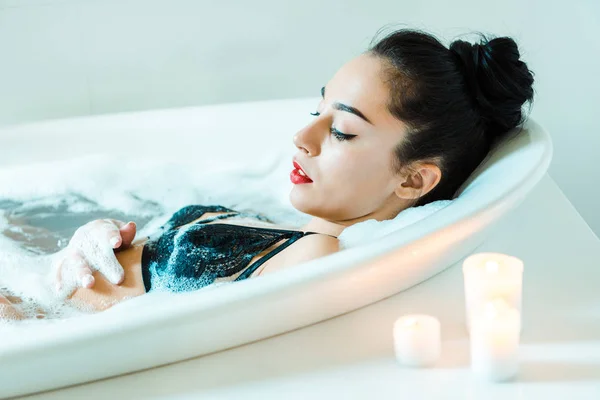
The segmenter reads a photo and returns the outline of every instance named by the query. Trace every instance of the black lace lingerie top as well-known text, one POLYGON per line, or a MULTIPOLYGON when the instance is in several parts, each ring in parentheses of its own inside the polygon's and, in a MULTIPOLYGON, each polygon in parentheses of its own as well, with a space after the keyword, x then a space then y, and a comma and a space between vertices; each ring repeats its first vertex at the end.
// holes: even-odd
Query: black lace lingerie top
MULTIPOLYGON (((146 291, 153 289, 179 292, 197 290, 223 278, 236 277, 228 280, 239 281, 247 278, 265 262, 303 236, 317 233, 245 226, 224 223, 206 224, 211 221, 234 216, 249 215, 218 205, 190 205, 179 210, 162 226, 156 235, 149 236, 142 253, 142 275, 146 291), (251 258, 283 239, 287 240, 250 265, 251 258), (210 212, 226 212, 178 229, 210 212)), ((262 217, 252 214, 253 217, 262 217)))

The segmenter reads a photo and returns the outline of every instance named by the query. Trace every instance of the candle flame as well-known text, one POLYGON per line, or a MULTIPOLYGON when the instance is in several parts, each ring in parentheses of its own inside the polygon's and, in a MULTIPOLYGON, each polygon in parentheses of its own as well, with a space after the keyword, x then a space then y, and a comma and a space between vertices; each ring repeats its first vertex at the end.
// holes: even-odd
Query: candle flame
POLYGON ((418 326, 418 320, 415 318, 409 318, 404 322, 404 326, 409 327, 414 327, 418 326))
POLYGON ((486 269, 488 272, 497 273, 499 268, 499 266, 498 262, 494 261, 487 261, 485 264, 486 269))

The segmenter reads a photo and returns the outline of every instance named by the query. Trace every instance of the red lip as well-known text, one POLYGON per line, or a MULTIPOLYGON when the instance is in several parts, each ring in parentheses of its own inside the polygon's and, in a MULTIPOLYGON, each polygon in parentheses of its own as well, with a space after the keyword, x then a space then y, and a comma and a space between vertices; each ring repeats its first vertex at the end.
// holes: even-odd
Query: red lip
POLYGON ((290 173, 290 178, 292 182, 292 183, 297 184, 305 183, 309 183, 313 182, 299 164, 294 160, 293 163, 295 169, 290 173), (307 175, 305 176, 301 175, 299 172, 300 170, 305 174, 307 175))

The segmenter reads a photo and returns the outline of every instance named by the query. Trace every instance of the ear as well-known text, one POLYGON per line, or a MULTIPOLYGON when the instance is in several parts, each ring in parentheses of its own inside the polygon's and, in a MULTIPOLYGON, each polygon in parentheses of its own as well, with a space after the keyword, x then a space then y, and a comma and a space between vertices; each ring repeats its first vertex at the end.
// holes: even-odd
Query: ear
POLYGON ((397 187, 395 191, 397 196, 403 199, 417 199, 423 196, 435 188, 441 179, 442 174, 440 169, 437 165, 430 163, 421 163, 404 175, 404 179, 402 181, 397 187))

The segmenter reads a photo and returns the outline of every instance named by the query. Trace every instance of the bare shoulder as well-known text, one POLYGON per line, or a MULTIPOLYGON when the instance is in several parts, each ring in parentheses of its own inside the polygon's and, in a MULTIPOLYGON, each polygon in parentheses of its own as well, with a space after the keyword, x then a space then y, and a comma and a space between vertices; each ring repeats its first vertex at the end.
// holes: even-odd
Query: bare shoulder
POLYGON ((317 250, 323 251, 327 250, 332 251, 330 250, 338 251, 340 247, 340 242, 338 238, 331 236, 318 233, 319 234, 307 235, 298 240, 298 244, 302 243, 305 246, 309 248, 313 247, 317 250))
POLYGON ((339 241, 337 238, 328 235, 320 234, 305 235, 279 254, 283 257, 280 258, 267 261, 265 268, 258 274, 262 275, 276 271, 286 267, 292 266, 334 253, 340 250, 339 241))
POLYGON ((339 242, 338 238, 331 236, 323 234, 312 234, 302 237, 297 243, 297 249, 303 248, 304 251, 317 253, 323 255, 339 251, 339 242))

